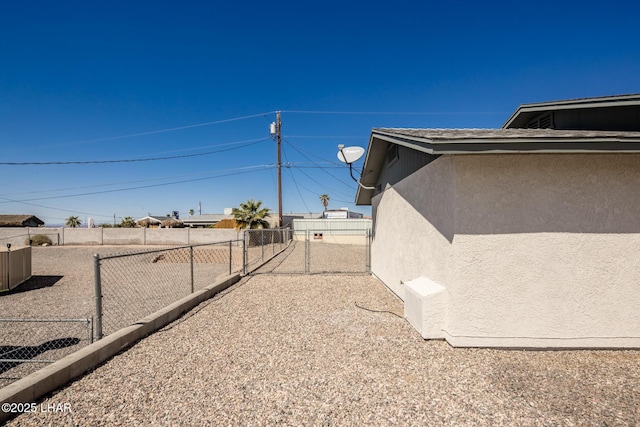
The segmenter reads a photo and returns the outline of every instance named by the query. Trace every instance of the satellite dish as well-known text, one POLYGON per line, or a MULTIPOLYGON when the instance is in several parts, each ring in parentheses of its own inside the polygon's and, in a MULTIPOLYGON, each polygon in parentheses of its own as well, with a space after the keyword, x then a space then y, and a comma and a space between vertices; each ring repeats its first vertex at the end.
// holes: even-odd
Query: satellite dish
POLYGON ((364 148, 356 146, 350 147, 344 147, 340 145, 339 147, 339 151, 337 155, 339 160, 345 163, 350 164, 355 162, 361 158, 365 152, 364 148))
POLYGON ((354 146, 345 148, 343 144, 338 145, 339 152, 337 156, 339 160, 349 165, 350 174, 353 180, 362 188, 368 190, 375 190, 375 187, 366 186, 361 183, 358 179, 354 177, 353 172, 353 163, 362 157, 365 151, 362 147, 354 146))

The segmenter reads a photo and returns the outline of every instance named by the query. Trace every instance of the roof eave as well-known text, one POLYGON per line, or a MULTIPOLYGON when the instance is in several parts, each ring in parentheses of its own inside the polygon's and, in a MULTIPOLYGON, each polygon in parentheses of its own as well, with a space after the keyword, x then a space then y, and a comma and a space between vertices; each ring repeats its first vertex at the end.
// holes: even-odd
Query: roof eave
MULTIPOLYGON (((617 152, 640 153, 640 138, 604 137, 587 138, 583 137, 499 138, 484 139, 480 138, 456 139, 431 139, 423 137, 393 134, 373 129, 371 134, 366 156, 362 171, 364 176, 370 162, 380 163, 381 159, 374 157, 374 144, 378 141, 396 144, 433 155, 491 154, 522 153, 555 154, 582 153, 613 153, 617 152)), ((355 200, 355 205, 371 205, 374 190, 358 187, 355 200)), ((373 175, 368 175, 366 181, 361 184, 367 186, 375 186, 379 177, 379 168, 372 166, 373 175)), ((379 157, 381 149, 377 151, 379 157)))
MULTIPOLYGON (((372 129, 364 161, 361 172, 361 176, 356 193, 355 201, 355 205, 360 206, 370 206, 374 191, 373 189, 363 187, 374 187, 379 177, 379 168, 373 168, 373 175, 368 175, 366 166, 372 163, 379 163, 384 159, 380 157, 383 151, 386 155, 385 147, 379 150, 375 149, 374 145, 381 145, 375 142, 377 140, 384 142, 398 143, 395 140, 389 139, 389 136, 375 129, 372 129)), ((417 149, 420 147, 413 147, 417 149)))

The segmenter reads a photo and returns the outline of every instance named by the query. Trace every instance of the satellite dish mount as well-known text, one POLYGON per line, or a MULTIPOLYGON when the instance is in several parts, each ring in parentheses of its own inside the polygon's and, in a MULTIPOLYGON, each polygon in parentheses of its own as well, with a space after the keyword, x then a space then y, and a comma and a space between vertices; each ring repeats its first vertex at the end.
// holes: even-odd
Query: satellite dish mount
POLYGON ((344 163, 348 164, 350 169, 350 174, 352 178, 361 188, 374 191, 375 187, 369 187, 362 184, 358 179, 354 177, 352 164, 358 160, 362 157, 365 151, 362 147, 355 146, 351 147, 345 147, 341 143, 338 147, 338 159, 344 163))

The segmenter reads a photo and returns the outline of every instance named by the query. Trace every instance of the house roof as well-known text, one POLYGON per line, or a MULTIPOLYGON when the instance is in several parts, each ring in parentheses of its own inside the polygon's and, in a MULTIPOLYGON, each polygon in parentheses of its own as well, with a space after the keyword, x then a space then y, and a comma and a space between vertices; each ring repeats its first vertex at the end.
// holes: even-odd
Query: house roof
POLYGON ((430 154, 459 154, 485 152, 517 152, 528 151, 543 152, 596 151, 600 152, 619 151, 640 151, 640 132, 600 131, 539 129, 405 129, 380 128, 372 130, 369 148, 368 157, 374 141, 379 140, 398 144, 430 154))
POLYGON ((214 224, 224 219, 234 218, 232 215, 218 214, 203 214, 197 216, 181 219, 186 224, 214 224))
POLYGON ((580 110, 600 108, 636 106, 640 106, 640 94, 630 94, 626 95, 620 95, 599 97, 583 98, 538 103, 522 104, 509 118, 502 127, 503 129, 512 128, 523 128, 535 117, 544 112, 550 111, 567 110, 580 110))
MULTIPOLYGON (((606 152, 640 152, 640 132, 598 131, 539 129, 413 129, 377 128, 372 130, 362 173, 361 184, 368 187, 375 186, 386 157, 389 144, 397 144, 418 151, 433 155, 452 154, 507 153, 520 153, 524 152, 543 153, 606 152)), ((356 205, 369 205, 375 190, 359 187, 356 196, 356 205)))
POLYGON ((0 215, 0 226, 9 227, 20 227, 24 226, 31 221, 35 223, 40 225, 44 225, 44 222, 35 216, 33 215, 0 215))
POLYGON ((139 219, 134 222, 138 223, 137 222, 145 221, 145 220, 151 223, 162 223, 160 222, 168 217, 150 216, 146 216, 144 217, 139 219))

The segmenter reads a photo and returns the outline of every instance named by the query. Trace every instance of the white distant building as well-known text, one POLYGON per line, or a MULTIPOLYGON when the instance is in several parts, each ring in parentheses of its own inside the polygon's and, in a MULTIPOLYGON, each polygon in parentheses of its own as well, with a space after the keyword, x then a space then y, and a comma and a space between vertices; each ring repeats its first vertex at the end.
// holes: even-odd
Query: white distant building
POLYGON ((322 219, 360 219, 364 217, 362 213, 350 211, 348 208, 339 208, 341 209, 329 210, 325 210, 322 215, 322 219))

